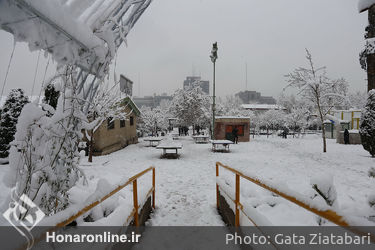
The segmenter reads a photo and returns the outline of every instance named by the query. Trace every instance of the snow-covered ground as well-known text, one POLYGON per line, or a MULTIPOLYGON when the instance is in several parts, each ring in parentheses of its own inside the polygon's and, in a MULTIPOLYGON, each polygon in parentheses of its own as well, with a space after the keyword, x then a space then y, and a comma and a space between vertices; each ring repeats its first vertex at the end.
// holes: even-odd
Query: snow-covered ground
MULTIPOLYGON (((346 145, 336 144, 334 140, 328 140, 328 153, 322 153, 322 142, 320 137, 316 135, 310 135, 303 138, 294 138, 282 139, 278 137, 261 137, 251 138, 251 142, 231 145, 231 153, 217 153, 211 152, 211 144, 194 144, 192 137, 182 137, 183 150, 179 159, 160 159, 161 150, 151 147, 146 147, 149 142, 141 142, 106 156, 94 157, 93 163, 87 163, 86 157, 82 161, 81 166, 85 173, 89 184, 84 186, 82 181, 75 187, 71 191, 72 202, 78 206, 90 195, 94 194, 91 199, 103 190, 112 188, 124 182, 133 175, 151 166, 156 166, 156 210, 148 224, 156 226, 163 225, 184 226, 225 225, 216 210, 215 175, 215 162, 219 161, 245 173, 250 173, 268 182, 287 185, 288 188, 309 198, 313 190, 310 183, 311 178, 321 175, 333 175, 338 198, 338 206, 336 210, 343 214, 356 217, 353 221, 360 224, 367 220, 363 218, 375 215, 375 210, 368 205, 367 198, 375 189, 375 179, 368 177, 368 171, 370 167, 375 165, 375 159, 371 158, 361 145, 346 145)), ((317 225, 316 216, 305 210, 242 179, 241 184, 241 202, 246 206, 253 206, 274 225, 317 225)), ((124 220, 131 211, 132 201, 131 186, 104 204, 92 214, 99 224, 123 224, 124 220), (115 211, 109 216, 101 219, 103 210, 107 212, 115 211)), ((147 174, 139 180, 140 197, 151 185, 151 175, 147 174)), ((220 174, 230 186, 234 181, 234 175, 221 169, 220 174)), ((4 201, 10 190, 0 183, 0 199, 4 201)), ((8 167, 4 164, 0 169, 1 178, 8 167)))

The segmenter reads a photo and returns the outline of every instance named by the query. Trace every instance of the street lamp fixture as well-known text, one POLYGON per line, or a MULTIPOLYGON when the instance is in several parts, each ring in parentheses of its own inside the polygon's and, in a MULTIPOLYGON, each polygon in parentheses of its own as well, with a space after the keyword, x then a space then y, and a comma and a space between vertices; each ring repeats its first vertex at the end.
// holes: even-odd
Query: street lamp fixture
POLYGON ((212 114, 213 119, 212 122, 212 131, 211 138, 214 139, 215 139, 215 64, 218 57, 217 54, 218 49, 217 44, 217 42, 213 43, 213 44, 210 57, 213 64, 213 97, 212 114))

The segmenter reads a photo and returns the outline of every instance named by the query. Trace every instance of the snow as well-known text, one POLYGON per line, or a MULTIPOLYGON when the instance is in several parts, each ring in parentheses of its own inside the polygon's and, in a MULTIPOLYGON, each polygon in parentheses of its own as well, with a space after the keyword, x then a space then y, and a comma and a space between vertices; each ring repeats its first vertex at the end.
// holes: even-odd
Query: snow
MULTIPOLYGON (((156 166, 156 209, 147 224, 154 226, 192 226, 223 226, 224 224, 216 209, 215 176, 215 163, 219 161, 246 174, 262 180, 267 184, 287 193, 296 195, 298 199, 306 202, 319 209, 327 209, 328 205, 323 201, 312 201, 310 197, 315 193, 310 184, 316 180, 325 184, 333 182, 337 195, 337 207, 329 207, 345 217, 353 225, 375 225, 365 218, 373 214, 373 209, 367 203, 375 187, 375 182, 368 175, 368 170, 375 162, 360 145, 348 145, 336 144, 334 140, 328 140, 328 153, 321 153, 321 137, 317 135, 309 135, 303 138, 283 139, 276 137, 257 137, 249 142, 232 145, 230 153, 225 154, 211 152, 211 146, 206 144, 195 144, 191 137, 181 137, 180 141, 183 145, 184 149, 179 159, 160 159, 160 151, 155 148, 145 147, 149 144, 141 139, 139 144, 129 146, 124 149, 105 156, 94 157, 93 163, 87 163, 87 158, 83 159, 80 166, 87 176, 88 186, 81 181, 70 190, 71 202, 70 211, 63 211, 59 214, 60 219, 72 213, 87 203, 86 198, 100 190, 104 190, 105 182, 111 189, 122 183, 130 177, 151 166, 156 166), (333 176, 333 179, 323 180, 320 175, 333 176)), ((247 214, 252 216, 254 209, 258 214, 254 217, 260 224, 285 225, 317 225, 316 216, 309 212, 241 178, 241 201, 247 214)), ((99 219, 94 223, 79 221, 80 224, 98 224, 104 225, 124 223, 132 208, 132 187, 126 187, 93 214, 99 219), (114 210, 108 217, 103 217, 103 211, 109 212, 114 210)), ((235 177, 231 172, 220 168, 221 188, 225 188, 229 195, 233 195, 235 177)), ((138 185, 140 204, 151 185, 151 174, 147 174, 139 179, 138 185)), ((1 201, 5 201, 9 189, 1 184, 2 192, 0 196, 1 201)), ((8 167, 4 164, 0 169, 0 178, 8 167)), ((56 221, 54 217, 49 217, 44 223, 56 221)))
POLYGON ((215 119, 250 119, 250 117, 238 116, 216 116, 215 119))
POLYGON ((284 110, 285 108, 279 105, 269 104, 242 104, 241 107, 245 109, 260 110, 284 110))
POLYGON ((358 4, 358 8, 359 12, 361 12, 365 11, 369 8, 374 4, 375 4, 375 0, 359 0, 358 4))

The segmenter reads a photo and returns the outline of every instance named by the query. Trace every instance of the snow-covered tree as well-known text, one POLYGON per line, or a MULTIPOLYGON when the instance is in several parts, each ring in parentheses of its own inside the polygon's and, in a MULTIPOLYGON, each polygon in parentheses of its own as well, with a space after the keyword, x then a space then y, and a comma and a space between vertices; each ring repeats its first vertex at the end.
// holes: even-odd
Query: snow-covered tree
POLYGON ((269 130, 276 130, 280 129, 285 126, 286 126, 286 115, 283 111, 279 110, 270 110, 262 114, 260 114, 258 118, 259 120, 260 127, 267 130, 267 136, 268 138, 269 130))
MULTIPOLYGON (((306 49, 307 56, 306 57, 309 63, 309 68, 300 67, 294 70, 293 72, 286 75, 288 83, 289 83, 287 87, 295 87, 299 89, 302 96, 307 100, 313 103, 321 123, 323 124, 326 115, 336 106, 344 104, 347 99, 345 95, 347 91, 347 82, 343 79, 332 80, 327 77, 325 67, 316 68, 313 63, 311 53, 306 49)), ((326 139, 324 126, 322 126, 323 152, 327 151, 326 139)))
POLYGON ((297 99, 293 94, 289 95, 288 95, 283 92, 282 92, 279 97, 277 101, 277 104, 282 107, 285 108, 287 113, 291 113, 292 109, 297 105, 297 99))
POLYGON ((175 92, 172 99, 170 107, 170 112, 174 117, 178 119, 177 123, 182 126, 199 125, 200 127, 204 127, 209 126, 211 114, 210 109, 210 101, 209 96, 202 91, 200 87, 196 87, 188 90, 184 90, 180 89, 175 92))
POLYGON ((2 109, 2 113, 0 121, 0 158, 6 158, 9 154, 10 144, 13 140, 16 132, 16 125, 19 117, 23 108, 29 101, 27 96, 25 96, 23 89, 12 89, 7 98, 2 109))
POLYGON ((56 90, 55 86, 51 83, 45 87, 44 93, 44 97, 43 102, 50 105, 51 106, 55 109, 56 109, 57 104, 60 93, 60 92, 56 90))
POLYGON ((156 135, 159 131, 163 131, 167 130, 168 126, 168 124, 165 110, 163 110, 159 107, 153 109, 149 107, 143 106, 141 109, 141 115, 139 119, 139 128, 142 132, 147 133, 151 132, 153 134, 151 135, 156 135))
POLYGON ((292 108, 290 115, 289 113, 286 118, 288 127, 294 131, 295 132, 300 132, 302 128, 304 128, 307 122, 306 120, 309 113, 310 112, 303 107, 294 107, 296 108, 292 108))
MULTIPOLYGON (((87 125, 86 117, 81 111, 80 99, 77 95, 76 90, 76 71, 74 67, 70 66, 66 66, 61 77, 64 84, 57 104, 56 111, 52 106, 43 103, 39 106, 35 103, 30 103, 26 105, 22 111, 17 124, 17 131, 10 150, 9 161, 9 170, 4 179, 5 184, 10 188, 14 187, 17 195, 25 194, 48 215, 53 214, 66 208, 69 203, 69 198, 68 191, 73 187, 82 173, 78 168, 80 156, 78 152, 78 143, 82 136, 81 130, 85 128, 83 125, 87 125)), ((24 216, 28 215, 27 211, 24 216)))
POLYGON ((371 155, 373 157, 375 157, 375 90, 371 90, 368 94, 368 97, 366 105, 362 112, 361 119, 360 128, 359 132, 361 137, 361 141, 364 149, 368 151, 371 155))
POLYGON ((217 105, 218 103, 217 111, 217 115, 228 116, 242 116, 243 111, 241 107, 242 101, 239 97, 233 95, 229 95, 224 98, 226 99, 218 98, 217 105))
POLYGON ((365 106, 367 99, 367 92, 365 91, 357 91, 357 92, 349 94, 349 99, 351 108, 357 109, 361 109, 365 106))

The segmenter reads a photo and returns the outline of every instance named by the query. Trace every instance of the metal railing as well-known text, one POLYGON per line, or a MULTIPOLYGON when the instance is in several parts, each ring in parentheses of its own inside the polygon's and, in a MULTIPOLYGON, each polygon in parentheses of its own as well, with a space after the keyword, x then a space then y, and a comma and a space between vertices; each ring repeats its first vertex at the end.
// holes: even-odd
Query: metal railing
MULTIPOLYGON (((134 217, 134 225, 139 227, 139 216, 138 209, 139 211, 138 200, 138 190, 137 179, 152 170, 152 185, 151 189, 147 192, 146 197, 146 201, 152 194, 152 208, 155 209, 155 167, 152 166, 137 174, 129 178, 124 184, 120 185, 109 193, 103 197, 88 205, 70 217, 64 220, 37 237, 34 242, 36 243, 43 239, 47 232, 53 232, 58 230, 58 229, 68 225, 87 212, 121 190, 127 186, 131 184, 133 185, 133 209, 131 213, 128 217, 124 224, 128 224, 129 220, 134 217)), ((20 249, 25 249, 25 247, 21 247, 20 249)))
POLYGON ((135 226, 139 226, 138 217, 138 200, 137 183, 137 179, 139 178, 148 172, 152 170, 152 188, 147 192, 146 199, 152 194, 152 207, 155 208, 155 167, 150 167, 128 179, 124 184, 120 185, 115 189, 100 199, 96 201, 85 207, 78 212, 74 215, 63 221, 54 226, 58 228, 65 226, 69 224, 79 217, 87 212, 102 202, 121 190, 125 187, 132 183, 133 185, 133 210, 125 223, 132 217, 134 218, 134 222, 135 226))
MULTIPOLYGON (((343 217, 332 210, 328 209, 323 211, 317 209, 305 203, 290 195, 284 193, 263 183, 261 180, 250 177, 237 170, 223 164, 219 162, 216 162, 216 176, 219 177, 219 167, 229 170, 235 174, 235 200, 228 194, 224 190, 220 189, 235 203, 235 226, 240 226, 240 211, 256 226, 257 226, 255 222, 251 218, 251 217, 244 212, 243 206, 240 202, 240 177, 241 177, 265 189, 270 191, 291 202, 323 218, 324 218, 333 223, 340 226, 346 227, 350 226, 343 218, 343 217)), ((216 181, 216 190, 217 208, 219 209, 220 204, 219 197, 219 185, 216 181)))

